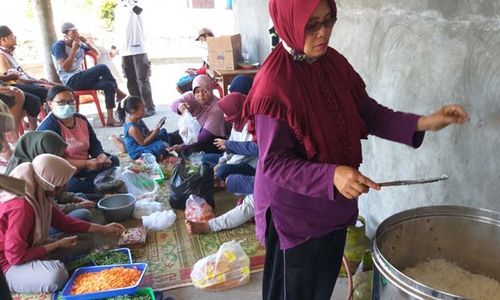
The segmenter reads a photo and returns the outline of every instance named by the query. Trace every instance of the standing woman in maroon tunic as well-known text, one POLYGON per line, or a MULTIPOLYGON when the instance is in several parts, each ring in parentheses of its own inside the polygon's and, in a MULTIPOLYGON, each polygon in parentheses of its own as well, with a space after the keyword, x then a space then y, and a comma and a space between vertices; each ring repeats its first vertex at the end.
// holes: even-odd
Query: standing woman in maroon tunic
POLYGON ((335 0, 270 0, 269 10, 276 30, 282 41, 267 58, 258 74, 245 104, 244 116, 249 120, 249 131, 256 136, 259 149, 259 156, 254 187, 256 230, 257 238, 266 245, 266 257, 263 284, 263 299, 330 299, 339 272, 346 234, 346 227, 355 222, 358 213, 357 198, 370 189, 380 190, 380 186, 358 171, 362 160, 360 140, 371 134, 414 147, 420 146, 426 130, 438 130, 450 124, 463 124, 469 117, 460 105, 446 105, 433 114, 424 116, 394 111, 379 104, 367 95, 364 82, 344 57, 328 45, 337 14, 335 0))

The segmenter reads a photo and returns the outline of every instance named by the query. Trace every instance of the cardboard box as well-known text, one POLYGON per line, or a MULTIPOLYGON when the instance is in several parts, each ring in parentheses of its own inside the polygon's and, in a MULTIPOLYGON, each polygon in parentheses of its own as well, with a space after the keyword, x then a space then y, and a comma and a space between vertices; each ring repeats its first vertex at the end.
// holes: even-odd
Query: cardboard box
POLYGON ((241 57, 241 38, 240 34, 235 34, 237 35, 214 37, 210 37, 207 39, 208 47, 208 56, 210 69, 221 70, 236 70, 241 57))

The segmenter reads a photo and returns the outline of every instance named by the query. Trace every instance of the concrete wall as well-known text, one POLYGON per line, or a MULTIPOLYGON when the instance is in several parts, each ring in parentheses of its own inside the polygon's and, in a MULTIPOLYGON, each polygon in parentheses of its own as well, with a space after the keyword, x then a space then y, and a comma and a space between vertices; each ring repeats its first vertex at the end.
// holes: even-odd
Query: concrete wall
MULTIPOLYGON (((368 220, 368 233, 372 235, 377 225, 387 217, 399 211, 420 206, 443 204, 463 205, 500 211, 500 0, 433 0, 423 1, 401 0, 338 0, 339 15, 330 44, 345 55, 366 81, 368 93, 380 103, 399 110, 425 114, 431 113, 443 105, 456 102, 464 105, 471 115, 471 122, 461 127, 453 126, 436 133, 427 133, 422 147, 416 151, 410 148, 373 137, 363 143, 364 162, 360 170, 375 181, 432 177, 447 174, 450 178, 447 182, 416 186, 387 188, 379 192, 372 191, 359 199, 361 212, 368 220)), ((253 1, 236 0, 236 4, 245 4, 245 14, 268 16, 267 6, 258 1, 253 5, 253 1)), ((252 24, 249 20, 235 24, 244 37, 247 32, 256 33, 246 27, 252 24)), ((268 45, 268 35, 261 34, 258 53, 262 54, 262 45, 268 45)), ((235 19, 243 19, 239 9, 235 19)))

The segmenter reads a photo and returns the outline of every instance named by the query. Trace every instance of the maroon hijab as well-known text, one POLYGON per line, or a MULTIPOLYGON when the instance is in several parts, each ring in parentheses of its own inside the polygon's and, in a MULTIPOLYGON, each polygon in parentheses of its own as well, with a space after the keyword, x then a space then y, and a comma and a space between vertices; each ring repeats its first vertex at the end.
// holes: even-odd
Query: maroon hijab
POLYGON ((219 106, 224 113, 226 122, 232 122, 235 130, 241 132, 246 122, 245 123, 242 117, 243 104, 247 95, 242 94, 238 92, 233 92, 228 95, 222 98, 218 103, 219 106))
MULTIPOLYGON (((359 114, 356 103, 365 94, 363 81, 343 56, 330 47, 321 58, 312 63, 300 60, 300 55, 292 56, 280 43, 266 59, 256 77, 251 91, 244 106, 244 118, 249 120, 249 132, 255 134, 254 115, 266 115, 284 122, 292 129, 298 141, 304 146, 308 159, 316 162, 349 165, 357 168, 361 162, 361 147, 360 138, 365 138, 367 134, 366 127, 359 114)), ((269 9, 276 31, 283 41, 297 54, 302 54, 305 40, 305 26, 320 0, 270 0, 269 9)), ((329 0, 333 15, 336 16, 335 0, 329 0)))

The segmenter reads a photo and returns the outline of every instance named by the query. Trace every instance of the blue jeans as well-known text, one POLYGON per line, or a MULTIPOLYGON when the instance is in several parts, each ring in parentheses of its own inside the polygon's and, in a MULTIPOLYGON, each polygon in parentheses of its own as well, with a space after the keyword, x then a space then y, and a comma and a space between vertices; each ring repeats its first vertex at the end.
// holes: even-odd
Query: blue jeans
POLYGON ((223 154, 215 153, 204 153, 202 157, 202 162, 205 163, 206 163, 213 168, 216 164, 217 165, 219 159, 222 155, 223 154))
POLYGON ((76 174, 68 180, 66 191, 70 192, 79 193, 86 193, 91 194, 95 193, 95 189, 94 180, 98 174, 112 167, 119 166, 119 159, 115 156, 110 156, 112 162, 110 167, 92 171, 86 170, 82 170, 76 174))
POLYGON ((215 172, 216 176, 220 179, 225 181, 228 176, 232 174, 240 174, 244 175, 255 176, 255 169, 251 166, 246 163, 241 163, 239 164, 224 164, 219 167, 215 172))
POLYGON ((232 174, 234 175, 229 175, 226 180, 226 190, 231 193, 237 194, 248 195, 253 194, 254 186, 254 182, 255 176, 246 175, 238 174, 232 174))
POLYGON ((118 86, 116 81, 111 72, 107 66, 103 64, 98 64, 98 65, 82 71, 70 77, 66 85, 74 90, 85 90, 89 89, 96 90, 103 90, 105 95, 106 109, 113 109, 115 106, 115 98, 116 90, 118 86))

